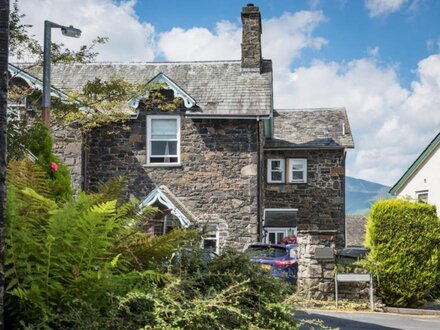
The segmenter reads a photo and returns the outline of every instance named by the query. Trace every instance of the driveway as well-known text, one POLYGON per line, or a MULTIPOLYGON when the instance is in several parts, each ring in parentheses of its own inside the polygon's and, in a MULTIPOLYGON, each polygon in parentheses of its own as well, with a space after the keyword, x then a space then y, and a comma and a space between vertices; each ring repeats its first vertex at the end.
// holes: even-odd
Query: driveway
MULTIPOLYGON (((436 330, 440 329, 440 317, 436 316, 416 316, 384 313, 362 312, 342 312, 314 310, 295 311, 295 318, 306 320, 318 319, 323 321, 325 325, 331 328, 338 328, 342 330, 347 329, 364 329, 381 330, 404 329, 431 330, 436 330)), ((300 330, 313 329, 309 326, 302 326, 300 330)), ((320 329, 316 327, 315 329, 320 329)))

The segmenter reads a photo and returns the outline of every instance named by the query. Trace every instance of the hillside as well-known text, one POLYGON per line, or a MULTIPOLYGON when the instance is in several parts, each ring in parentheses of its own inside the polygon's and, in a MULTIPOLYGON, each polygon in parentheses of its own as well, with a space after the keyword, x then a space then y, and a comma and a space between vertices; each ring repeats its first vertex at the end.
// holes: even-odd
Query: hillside
POLYGON ((345 191, 346 195, 346 214, 368 214, 369 210, 371 206, 376 200, 380 199, 389 198, 390 196, 388 192, 391 187, 380 184, 373 182, 346 176, 346 187, 345 191))

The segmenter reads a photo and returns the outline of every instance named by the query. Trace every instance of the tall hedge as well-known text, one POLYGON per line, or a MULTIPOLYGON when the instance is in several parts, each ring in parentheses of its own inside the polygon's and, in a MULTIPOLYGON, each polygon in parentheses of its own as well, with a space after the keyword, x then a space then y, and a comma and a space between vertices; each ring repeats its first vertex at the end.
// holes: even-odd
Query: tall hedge
POLYGON ((398 199, 378 201, 372 208, 367 222, 366 245, 371 249, 367 259, 367 266, 377 279, 378 294, 387 305, 403 307, 413 307, 423 304, 425 298, 431 289, 435 286, 437 266, 439 261, 440 221, 436 214, 435 206, 423 203, 416 203, 398 199))

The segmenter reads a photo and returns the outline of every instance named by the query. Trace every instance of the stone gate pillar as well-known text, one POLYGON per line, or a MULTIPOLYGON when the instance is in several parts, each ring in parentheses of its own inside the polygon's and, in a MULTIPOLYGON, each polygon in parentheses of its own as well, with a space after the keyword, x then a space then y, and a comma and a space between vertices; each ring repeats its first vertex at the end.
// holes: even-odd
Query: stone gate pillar
POLYGON ((299 260, 298 281, 298 289, 301 294, 308 298, 329 300, 334 298, 334 269, 335 263, 334 254, 337 230, 306 230, 298 232, 298 256, 299 260))

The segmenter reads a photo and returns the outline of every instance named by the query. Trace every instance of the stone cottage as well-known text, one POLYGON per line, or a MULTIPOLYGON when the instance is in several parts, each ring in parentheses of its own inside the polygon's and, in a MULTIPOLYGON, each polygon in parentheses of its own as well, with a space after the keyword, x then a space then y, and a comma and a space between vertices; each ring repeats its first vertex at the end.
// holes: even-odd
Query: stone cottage
MULTIPOLYGON (((237 61, 145 63, 96 63, 72 65, 57 65, 52 67, 52 84, 57 91, 66 92, 80 89, 88 80, 122 77, 131 82, 149 81, 147 85, 159 82, 184 102, 181 111, 148 111, 142 108, 142 101, 148 93, 128 101, 133 110, 133 117, 122 125, 114 125, 95 129, 85 138, 74 130, 54 132, 57 150, 71 170, 76 188, 93 191, 99 183, 123 175, 128 183, 127 197, 136 197, 145 205, 155 205, 162 210, 150 231, 160 235, 177 226, 184 227, 198 223, 208 223, 210 230, 203 245, 219 250, 226 244, 242 248, 250 243, 261 241, 276 243, 303 230, 336 230, 336 245, 344 245, 345 203, 344 199, 345 157, 347 148, 354 148, 346 111, 342 108, 328 109, 273 110, 273 81, 272 62, 262 58, 261 40, 262 26, 259 8, 248 3, 241 13, 243 26, 242 59, 237 61)), ((40 74, 27 74, 37 87, 40 74)))

